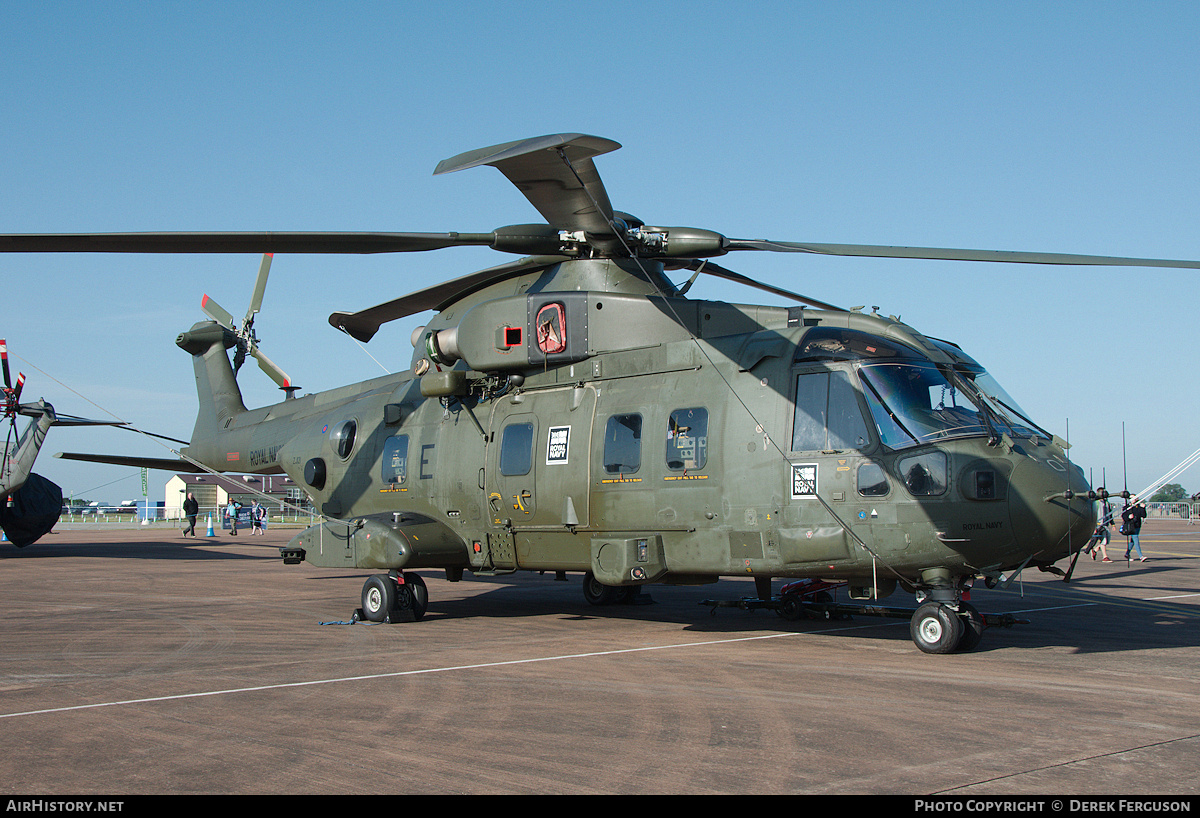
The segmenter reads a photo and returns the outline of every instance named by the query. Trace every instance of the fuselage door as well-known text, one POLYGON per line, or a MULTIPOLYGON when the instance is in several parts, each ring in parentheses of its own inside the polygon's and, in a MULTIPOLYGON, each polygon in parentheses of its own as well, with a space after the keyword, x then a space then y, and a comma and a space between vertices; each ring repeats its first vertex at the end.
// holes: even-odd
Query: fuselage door
POLYGON ((591 429, 595 406, 595 391, 588 387, 568 388, 523 393, 519 404, 507 399, 498 400, 492 414, 484 482, 491 524, 518 530, 525 528, 568 534, 576 528, 587 526, 589 517, 588 480, 591 429))

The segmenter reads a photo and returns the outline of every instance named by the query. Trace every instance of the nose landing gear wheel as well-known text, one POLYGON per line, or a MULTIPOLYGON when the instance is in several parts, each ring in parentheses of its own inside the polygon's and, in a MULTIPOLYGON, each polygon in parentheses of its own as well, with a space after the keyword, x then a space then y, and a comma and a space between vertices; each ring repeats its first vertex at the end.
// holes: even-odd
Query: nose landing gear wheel
POLYGON ((383 622, 387 619, 389 612, 396 607, 396 585, 388 576, 376 575, 368 578, 363 587, 361 598, 362 613, 369 622, 383 622))
POLYGON ((958 647, 958 652, 968 652, 977 647, 981 639, 985 625, 984 619, 970 603, 961 602, 959 616, 963 624, 963 634, 958 647))
POLYGON ((428 590, 421 576, 414 573, 403 573, 404 584, 399 586, 396 605, 398 609, 411 611, 414 621, 420 621, 425 615, 428 605, 428 590))
POLYGON ((962 619, 952 610, 946 606, 935 602, 929 602, 918 607, 910 622, 910 634, 914 642, 921 651, 932 654, 947 654, 955 651, 962 641, 965 626, 962 619))

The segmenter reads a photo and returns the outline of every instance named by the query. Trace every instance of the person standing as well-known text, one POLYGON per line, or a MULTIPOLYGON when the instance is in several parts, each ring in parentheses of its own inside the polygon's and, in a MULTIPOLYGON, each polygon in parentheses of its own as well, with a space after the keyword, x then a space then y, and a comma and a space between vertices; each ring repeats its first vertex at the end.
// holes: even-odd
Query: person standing
POLYGON ((1141 551, 1139 538, 1142 522, 1147 515, 1145 502, 1140 502, 1133 505, 1127 505, 1120 514, 1123 521, 1123 527, 1129 538, 1125 555, 1127 562, 1131 560, 1131 552, 1136 551, 1138 559, 1142 562, 1147 561, 1141 551))
MULTIPOLYGON (((1096 559, 1096 549, 1100 552, 1103 558, 1101 562, 1112 562, 1107 553, 1106 547, 1110 542, 1110 536, 1109 529, 1114 525, 1113 510, 1111 504, 1105 499, 1098 500, 1097 517, 1098 523, 1093 535, 1084 549, 1086 553, 1091 553, 1092 558, 1096 559)), ((1103 493, 1105 489, 1101 486, 1098 492, 1103 493)))
POLYGON ((194 539, 195 535, 195 527, 197 520, 199 507, 193 493, 189 492, 183 504, 183 510, 188 522, 188 527, 183 531, 183 536, 188 536, 189 532, 194 539))
POLYGON ((230 524, 230 534, 235 537, 237 533, 238 511, 240 506, 231 498, 226 507, 225 512, 226 516, 229 520, 230 524))
POLYGON ((257 534, 264 535, 263 526, 266 516, 266 509, 255 500, 252 503, 251 513, 252 527, 252 535, 257 534))

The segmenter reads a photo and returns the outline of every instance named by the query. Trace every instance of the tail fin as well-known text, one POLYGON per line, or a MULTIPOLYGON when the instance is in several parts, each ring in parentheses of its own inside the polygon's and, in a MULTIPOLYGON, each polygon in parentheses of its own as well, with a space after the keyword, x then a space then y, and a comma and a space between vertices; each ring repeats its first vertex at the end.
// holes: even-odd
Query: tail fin
POLYGON ((237 340, 233 333, 214 322, 200 322, 177 337, 176 342, 179 347, 192 355, 195 373, 199 403, 199 409, 189 448, 191 455, 207 463, 215 452, 206 452, 206 440, 215 448, 218 434, 225 427, 228 420, 246 411, 242 396, 234 375, 233 368, 226 350, 236 346, 237 340))

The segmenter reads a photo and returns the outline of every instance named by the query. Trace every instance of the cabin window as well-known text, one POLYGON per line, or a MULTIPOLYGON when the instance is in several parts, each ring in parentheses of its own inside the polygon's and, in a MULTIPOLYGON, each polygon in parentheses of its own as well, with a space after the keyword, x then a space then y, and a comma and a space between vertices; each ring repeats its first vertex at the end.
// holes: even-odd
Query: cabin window
POLYGON ((502 431, 500 454, 500 473, 506 476, 519 476, 528 474, 532 470, 534 425, 527 422, 510 424, 502 431))
POLYGON ((356 433, 356 422, 352 420, 347 420, 334 432, 333 439, 334 448, 338 456, 343 459, 347 459, 350 455, 353 449, 356 433))
POLYGON ((948 465, 945 453, 935 451, 900 459, 897 466, 900 477, 909 493, 915 496, 935 496, 945 493, 948 482, 948 465))
POLYGON ((669 469, 690 471, 702 469, 706 463, 708 440, 708 411, 703 408, 677 409, 671 413, 668 423, 666 446, 666 463, 669 469))
POLYGON ((879 497, 886 496, 889 492, 889 485, 886 474, 881 466, 875 463, 864 463, 859 466, 857 473, 857 490, 860 495, 866 497, 879 497))
POLYGON ((833 451, 865 448, 869 440, 867 427, 847 372, 839 371, 809 373, 797 375, 792 451, 833 451))
POLYGON ((638 414, 623 414, 610 417, 607 422, 605 432, 603 461, 605 471, 609 474, 629 474, 640 470, 641 448, 642 416, 638 414))
POLYGON ((407 435, 401 435, 387 438, 384 443, 382 459, 382 472, 381 476, 383 483, 389 485, 402 484, 406 481, 409 439, 407 435))

